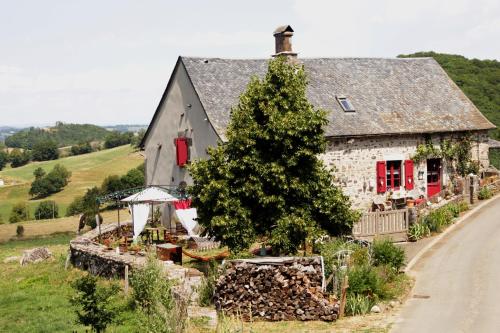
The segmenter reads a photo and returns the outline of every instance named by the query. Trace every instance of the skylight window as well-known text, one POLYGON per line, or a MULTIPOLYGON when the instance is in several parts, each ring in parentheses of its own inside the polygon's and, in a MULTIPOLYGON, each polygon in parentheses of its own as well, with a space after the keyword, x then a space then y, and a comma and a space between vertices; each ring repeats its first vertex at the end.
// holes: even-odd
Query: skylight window
POLYGON ((337 97, 337 99, 339 103, 345 112, 354 112, 355 110, 351 103, 347 97, 337 97))

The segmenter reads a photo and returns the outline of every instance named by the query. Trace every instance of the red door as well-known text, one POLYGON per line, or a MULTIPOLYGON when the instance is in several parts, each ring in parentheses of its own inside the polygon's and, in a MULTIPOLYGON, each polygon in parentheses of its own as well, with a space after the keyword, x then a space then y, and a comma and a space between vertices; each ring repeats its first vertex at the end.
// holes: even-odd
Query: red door
POLYGON ((441 191, 441 159, 427 159, 427 194, 429 198, 437 194, 441 191))

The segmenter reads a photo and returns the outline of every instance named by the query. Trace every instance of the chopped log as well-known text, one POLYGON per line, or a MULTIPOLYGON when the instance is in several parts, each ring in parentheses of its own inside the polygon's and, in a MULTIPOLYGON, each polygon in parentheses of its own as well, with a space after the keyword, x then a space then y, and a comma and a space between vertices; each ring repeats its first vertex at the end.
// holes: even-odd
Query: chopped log
POLYGON ((264 259, 267 261, 247 260, 239 260, 227 261, 222 269, 223 273, 216 282, 215 303, 217 309, 231 315, 238 315, 244 320, 252 319, 273 321, 282 320, 317 320, 334 321, 338 315, 338 305, 336 301, 330 302, 327 296, 322 289, 323 275, 320 257, 300 257, 293 258, 264 259))

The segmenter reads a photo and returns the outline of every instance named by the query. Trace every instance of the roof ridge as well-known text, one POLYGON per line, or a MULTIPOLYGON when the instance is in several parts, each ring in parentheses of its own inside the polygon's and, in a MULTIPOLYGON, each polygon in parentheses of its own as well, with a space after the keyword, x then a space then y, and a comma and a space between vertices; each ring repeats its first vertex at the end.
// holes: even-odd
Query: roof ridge
MULTIPOLYGON (((412 57, 408 58, 388 57, 301 57, 297 59, 300 60, 344 60, 388 60, 405 61, 424 60, 435 59, 432 57, 412 57)), ((267 61, 273 58, 231 58, 213 57, 191 56, 186 56, 180 55, 179 57, 183 59, 209 60, 211 59, 228 60, 232 60, 239 61, 237 60, 246 61, 267 61)))

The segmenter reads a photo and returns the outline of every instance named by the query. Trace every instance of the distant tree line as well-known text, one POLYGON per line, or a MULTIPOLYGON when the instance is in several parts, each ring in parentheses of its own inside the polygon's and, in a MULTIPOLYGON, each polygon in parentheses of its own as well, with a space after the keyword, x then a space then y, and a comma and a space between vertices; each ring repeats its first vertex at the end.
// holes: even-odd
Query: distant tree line
POLYGON ((40 142, 49 140, 55 143, 57 147, 62 147, 76 145, 82 142, 103 141, 110 132, 103 128, 95 125, 85 124, 66 124, 58 121, 55 126, 46 129, 31 127, 27 129, 19 131, 5 139, 6 146, 14 148, 20 148, 28 150, 34 149, 35 145, 40 142))
MULTIPOLYGON (((28 144, 21 148, 12 149, 10 153, 7 153, 5 145, 0 143, 0 171, 10 162, 12 168, 23 166, 32 161, 41 161, 54 160, 60 158, 60 152, 57 142, 51 139, 43 137, 33 144, 28 144)), ((127 132, 113 132, 105 131, 109 134, 104 137, 103 147, 107 149, 129 144, 136 148, 138 148, 146 130, 141 130, 137 133, 127 132)), ((69 151, 72 156, 90 153, 100 149, 99 144, 94 145, 89 141, 81 141, 71 146, 69 151)), ((35 133, 39 129, 35 129, 29 133, 35 133)), ((20 134, 26 133, 22 131, 12 135, 20 134)), ((61 125, 62 126, 68 126, 73 124, 61 125)))

